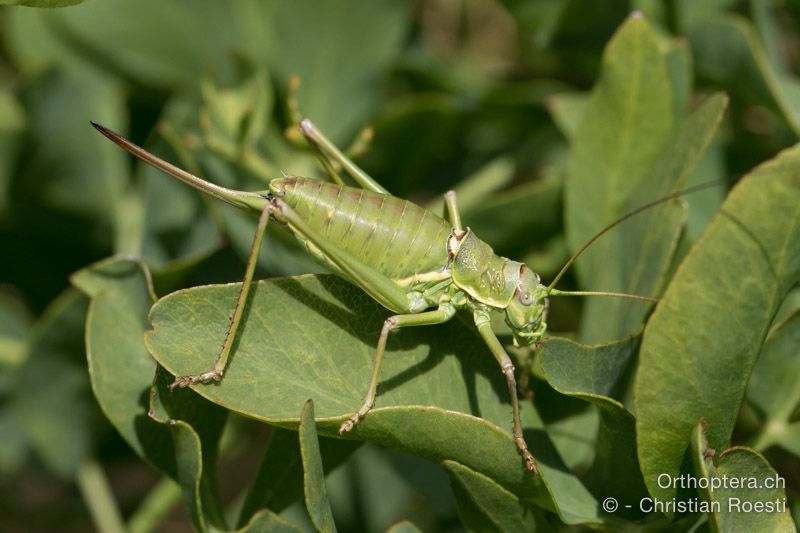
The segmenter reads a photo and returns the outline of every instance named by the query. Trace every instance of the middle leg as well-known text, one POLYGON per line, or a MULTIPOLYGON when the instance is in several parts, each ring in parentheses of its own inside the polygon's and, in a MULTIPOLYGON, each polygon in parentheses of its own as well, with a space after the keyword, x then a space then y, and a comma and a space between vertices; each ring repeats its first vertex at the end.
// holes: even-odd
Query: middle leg
POLYGON ((343 434, 349 431, 367 414, 374 404, 378 380, 389 333, 394 330, 404 327, 439 324, 449 320, 455 315, 455 307, 448 303, 444 303, 436 310, 414 314, 395 315, 388 318, 384 323, 378 342, 369 385, 360 408, 355 412, 340 426, 339 433, 343 434))

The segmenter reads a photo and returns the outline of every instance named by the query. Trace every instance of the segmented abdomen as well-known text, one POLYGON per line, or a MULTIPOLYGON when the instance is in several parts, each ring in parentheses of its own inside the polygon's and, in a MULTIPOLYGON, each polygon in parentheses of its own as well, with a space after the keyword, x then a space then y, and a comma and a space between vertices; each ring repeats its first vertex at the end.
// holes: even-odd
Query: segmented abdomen
POLYGON ((291 177, 272 180, 269 189, 279 196, 316 230, 330 241, 335 243, 361 261, 390 278, 397 280, 423 273, 441 270, 447 263, 446 243, 451 229, 448 223, 428 210, 406 200, 353 187, 343 187, 336 184, 308 178, 291 177))

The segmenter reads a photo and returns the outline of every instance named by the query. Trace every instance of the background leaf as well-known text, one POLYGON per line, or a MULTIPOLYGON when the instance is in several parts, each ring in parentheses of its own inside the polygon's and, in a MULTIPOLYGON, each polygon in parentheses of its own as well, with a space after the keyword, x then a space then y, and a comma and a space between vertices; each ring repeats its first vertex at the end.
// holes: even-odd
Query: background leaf
POLYGON ((775 314, 785 295, 800 277, 800 226, 782 221, 797 221, 800 195, 800 147, 794 147, 756 169, 732 191, 714 220, 681 265, 645 329, 635 393, 639 457, 649 492, 655 497, 668 499, 676 496, 674 488, 659 488, 654 479, 661 473, 676 475, 684 468, 691 429, 701 415, 708 422, 708 444, 715 449, 727 448, 749 376, 775 314))
POLYGON ((81 328, 76 326, 84 321, 87 308, 87 299, 73 289, 67 291, 54 302, 41 322, 37 324, 31 336, 29 356, 19 370, 14 405, 16 419, 21 423, 30 444, 46 467, 63 478, 75 475, 82 462, 92 455, 92 430, 96 432, 100 428, 98 414, 88 396, 88 383, 83 369, 81 328), (54 381, 53 375, 60 378, 54 381))
MULTIPOLYGON (((566 192, 567 237, 575 252, 606 223, 610 223, 635 208, 675 190, 680 190, 702 157, 717 129, 727 102, 721 94, 711 97, 685 118, 672 105, 682 105, 674 99, 677 92, 686 93, 685 80, 669 80, 668 57, 660 50, 656 37, 643 20, 631 18, 607 47, 603 75, 593 92, 583 116, 582 126, 573 143, 566 192)), ((636 223, 626 224, 595 242, 577 262, 576 269, 582 286, 588 290, 609 290, 633 294, 656 295, 661 285, 685 216, 676 204, 664 204, 639 216, 636 223)), ((582 324, 582 339, 591 342, 606 341, 632 333, 643 321, 648 309, 646 305, 614 298, 590 298, 585 305, 586 317, 582 324)))
POLYGON ((384 67, 397 54, 401 40, 407 30, 405 13, 406 7, 400 2, 360 0, 347 6, 332 0, 295 0, 271 3, 259 8, 267 11, 266 16, 249 20, 271 20, 270 32, 259 26, 244 27, 266 53, 271 69, 284 80, 295 74, 300 75, 301 83, 298 98, 303 114, 314 118, 315 122, 333 139, 344 145, 344 134, 351 134, 366 118, 366 114, 374 104, 374 91, 366 90, 384 67), (307 30, 310 26, 316 29, 313 38, 309 38, 307 30), (357 54, 359 61, 348 60, 357 54))
POLYGON ((717 20, 707 21, 694 27, 689 36, 696 60, 698 69, 701 74, 729 87, 744 99, 764 105, 776 113, 794 133, 795 137, 800 133, 800 125, 796 112, 792 109, 795 101, 788 99, 785 90, 769 63, 759 40, 751 26, 738 17, 728 15, 717 20))
POLYGON ((147 270, 139 262, 122 259, 110 259, 73 275, 73 282, 92 297, 87 321, 87 352, 93 389, 101 407, 123 437, 140 455, 182 485, 195 528, 205 529, 207 516, 219 527, 224 527, 216 491, 216 448, 227 413, 202 400, 189 391, 179 391, 174 395, 165 392, 170 379, 161 372, 157 373, 155 364, 144 349, 143 332, 146 328, 146 312, 152 299, 152 288, 147 270), (124 388, 118 382, 121 374, 126 376, 124 388), (154 377, 156 388, 151 393, 154 377))
POLYGON ((800 442, 796 438, 800 431, 800 423, 792 419, 800 401, 800 367, 797 363, 797 351, 800 344, 800 309, 796 308, 792 314, 772 329, 766 340, 751 375, 747 390, 747 399, 760 411, 762 418, 762 430, 753 443, 756 450, 764 450, 772 444, 778 444, 796 455, 800 455, 800 442))

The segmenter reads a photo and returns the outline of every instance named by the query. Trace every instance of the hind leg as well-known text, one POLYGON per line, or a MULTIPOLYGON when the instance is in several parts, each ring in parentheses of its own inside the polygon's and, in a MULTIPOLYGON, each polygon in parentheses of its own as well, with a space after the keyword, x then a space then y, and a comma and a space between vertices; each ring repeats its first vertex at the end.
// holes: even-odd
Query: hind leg
POLYGON ((261 213, 246 264, 246 270, 242 284, 224 341, 218 356, 212 369, 195 375, 181 376, 176 377, 175 381, 170 385, 170 389, 177 387, 185 387, 199 383, 208 383, 221 380, 235 339, 253 280, 254 272, 259 252, 270 216, 275 208, 272 203, 268 203, 264 208, 261 213))
POLYGON ((332 167, 331 162, 332 161, 340 165, 356 182, 362 188, 383 194, 390 194, 387 190, 378 183, 359 167, 330 141, 310 120, 306 118, 301 121, 299 125, 299 129, 307 141, 318 150, 325 166, 331 176, 337 182, 341 179, 332 167))

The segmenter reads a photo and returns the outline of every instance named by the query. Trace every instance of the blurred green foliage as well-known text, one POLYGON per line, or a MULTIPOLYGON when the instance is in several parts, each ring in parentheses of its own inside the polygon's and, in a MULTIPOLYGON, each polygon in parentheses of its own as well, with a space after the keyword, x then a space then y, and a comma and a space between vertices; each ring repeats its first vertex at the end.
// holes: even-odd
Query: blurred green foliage
MULTIPOLYGON (((604 528, 643 524, 680 529, 793 528, 789 514, 738 518, 730 515, 603 513, 599 503, 611 495, 632 504, 648 494, 671 498, 652 483, 658 471, 704 476, 781 474, 788 482, 784 493, 797 521, 800 504, 798 289, 798 155, 792 147, 800 134, 800 4, 794 0, 503 0, 208 0, 35 1, 0 8, 0 523, 11 530, 156 529, 317 529, 415 531, 557 529, 575 524, 604 528), (651 308, 618 301, 553 300, 549 329, 602 347, 553 340, 523 374, 537 394, 524 410, 529 443, 544 465, 542 479, 525 479, 510 443, 507 397, 488 353, 461 322, 404 337, 396 345, 383 402, 393 408, 366 419, 361 437, 388 448, 335 438, 335 415, 357 406, 363 375, 334 402, 325 399, 348 381, 270 390, 278 399, 215 387, 213 404, 191 390, 167 392, 170 377, 149 354, 143 339, 152 302, 178 289, 241 279, 254 220, 199 194, 132 159, 89 127, 90 119, 107 125, 174 163, 224 186, 257 191, 282 173, 324 177, 317 161, 291 130, 299 113, 308 117, 392 193, 440 211, 442 192, 456 188, 467 224, 501 254, 525 261, 548 281, 589 236, 624 213, 674 189, 717 178, 727 185, 688 196, 684 206, 665 204, 604 237, 564 280, 564 287, 666 295, 641 338, 651 308), (728 186, 768 160, 748 177, 723 205, 728 186), (416 381, 395 380, 411 365, 422 374, 416 381), (708 450, 746 444, 712 460, 708 450), (298 110, 290 105, 295 74, 298 110), (742 240, 735 227, 744 227, 754 238, 742 240), (280 424, 267 427, 240 415, 280 424), (709 273, 699 285, 691 272, 709 273)), ((254 343, 302 344, 286 332, 295 316, 309 315, 306 336, 330 343, 332 370, 368 362, 383 314, 376 304, 341 282, 315 277, 258 286, 282 305, 271 332, 249 333, 254 343), (305 307, 314 291, 354 311, 329 330, 322 327, 325 314, 305 307)), ((284 232, 270 230, 258 264, 260 278, 324 272, 284 232)), ((228 307, 195 308, 206 334, 193 340, 212 353, 228 307)), ((184 291, 159 303, 157 310, 214 295, 210 302, 233 301, 235 286, 184 291)), ((147 347, 169 369, 176 357, 153 335, 147 347)), ((263 372, 294 379, 290 365, 263 372)))

